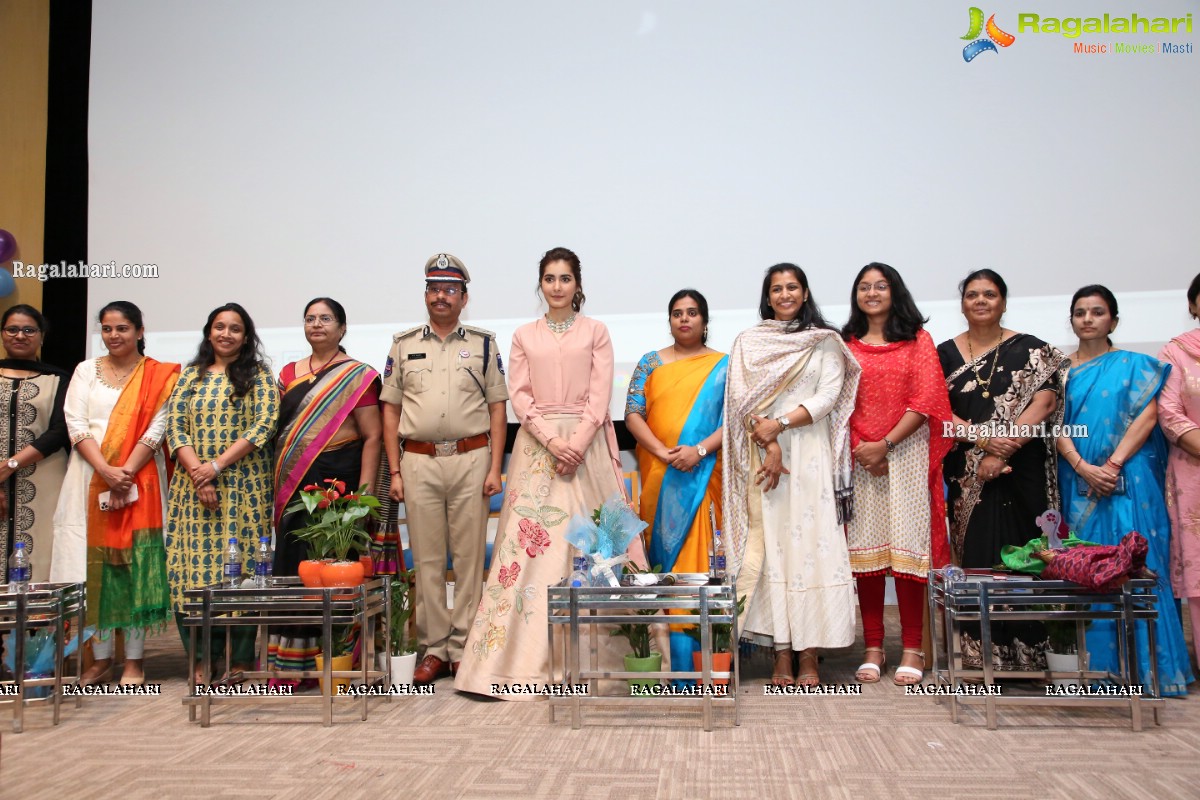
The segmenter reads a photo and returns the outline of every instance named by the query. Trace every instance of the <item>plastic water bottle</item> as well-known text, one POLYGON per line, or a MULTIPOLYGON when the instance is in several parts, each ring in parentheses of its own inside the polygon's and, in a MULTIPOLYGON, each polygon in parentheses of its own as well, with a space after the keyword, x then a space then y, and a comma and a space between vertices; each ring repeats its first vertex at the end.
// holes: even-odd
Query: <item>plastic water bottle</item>
POLYGON ((952 564, 942 568, 943 581, 948 588, 953 584, 966 582, 966 575, 963 569, 952 564))
POLYGON ((228 588, 241 588, 242 568, 241 552, 236 537, 231 537, 225 553, 224 568, 224 575, 225 583, 228 588))
POLYGON ((255 564, 254 587, 261 589, 266 588, 272 573, 272 564, 273 556, 267 535, 260 538, 255 555, 255 564))
POLYGON ((573 562, 573 569, 568 581, 568 585, 572 587, 585 587, 589 585, 589 581, 586 570, 586 557, 582 555, 575 555, 573 562))
POLYGON ((722 579, 726 577, 726 558, 724 542, 722 532, 718 529, 714 529, 712 553, 710 555, 710 575, 722 579))
POLYGON ((10 593, 23 593, 28 590, 32 571, 30 559, 25 549, 25 541, 16 541, 14 545, 14 552, 9 563, 8 585, 10 593))

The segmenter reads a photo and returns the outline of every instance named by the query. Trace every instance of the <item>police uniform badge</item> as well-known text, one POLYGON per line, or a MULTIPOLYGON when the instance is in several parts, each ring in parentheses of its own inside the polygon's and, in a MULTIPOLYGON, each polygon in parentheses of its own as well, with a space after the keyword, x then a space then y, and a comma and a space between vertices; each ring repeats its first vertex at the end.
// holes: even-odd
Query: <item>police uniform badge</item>
POLYGON ((390 354, 386 360, 384 374, 385 379, 391 376, 393 371, 394 361, 390 354))

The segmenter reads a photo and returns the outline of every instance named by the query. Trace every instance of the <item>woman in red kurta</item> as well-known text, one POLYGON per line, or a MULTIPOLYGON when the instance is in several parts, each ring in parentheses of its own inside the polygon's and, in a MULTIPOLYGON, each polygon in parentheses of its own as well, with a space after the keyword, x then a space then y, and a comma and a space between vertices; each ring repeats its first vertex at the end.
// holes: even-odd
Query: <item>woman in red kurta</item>
POLYGON ((865 658, 855 677, 861 682, 878 682, 885 662, 883 611, 886 574, 894 575, 901 618, 903 656, 893 681, 900 686, 919 683, 923 676, 922 623, 928 570, 949 563, 941 463, 953 440, 943 435, 943 425, 951 420, 949 400, 934 342, 922 327, 923 319, 897 271, 884 263, 870 263, 861 269, 852 287, 852 312, 842 334, 863 370, 855 407, 850 423, 854 462, 854 514, 848 528, 850 563, 856 578, 865 639, 865 658))

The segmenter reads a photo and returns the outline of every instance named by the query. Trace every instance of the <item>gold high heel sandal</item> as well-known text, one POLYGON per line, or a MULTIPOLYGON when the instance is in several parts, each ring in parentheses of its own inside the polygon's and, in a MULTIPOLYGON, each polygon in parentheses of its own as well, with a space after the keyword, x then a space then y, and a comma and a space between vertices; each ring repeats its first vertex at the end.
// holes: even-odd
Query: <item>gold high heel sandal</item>
POLYGON ((796 685, 811 687, 820 685, 820 678, 818 670, 819 652, 816 648, 810 648, 799 652, 799 673, 796 677, 796 685), (807 666, 811 664, 811 669, 807 666))

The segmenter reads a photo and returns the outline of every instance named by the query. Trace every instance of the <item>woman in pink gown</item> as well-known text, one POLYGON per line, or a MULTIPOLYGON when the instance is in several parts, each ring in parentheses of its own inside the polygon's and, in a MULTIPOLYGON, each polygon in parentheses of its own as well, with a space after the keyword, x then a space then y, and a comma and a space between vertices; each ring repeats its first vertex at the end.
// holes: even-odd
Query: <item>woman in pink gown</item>
MULTIPOLYGON (((1194 329, 1172 339, 1159 354, 1159 360, 1173 365, 1159 396, 1158 415, 1159 423, 1170 444, 1166 481, 1167 507, 1171 521, 1170 562, 1172 588, 1177 598, 1186 598, 1191 618, 1193 641, 1200 662, 1200 329, 1194 329)), ((1192 282, 1187 293, 1191 317, 1200 320, 1200 273, 1192 282)))
POLYGON ((509 371, 509 390, 514 413, 520 424, 508 468, 504 503, 487 583, 455 681, 455 689, 510 699, 536 699, 536 694, 497 694, 493 686, 544 686, 551 681, 551 653, 547 636, 547 586, 563 581, 571 571, 573 549, 564 538, 571 518, 577 514, 587 517, 608 498, 623 491, 618 448, 609 412, 615 357, 606 325, 579 314, 584 301, 578 256, 563 247, 546 252, 539 265, 540 289, 549 309, 544 317, 518 328, 513 337, 509 371))

